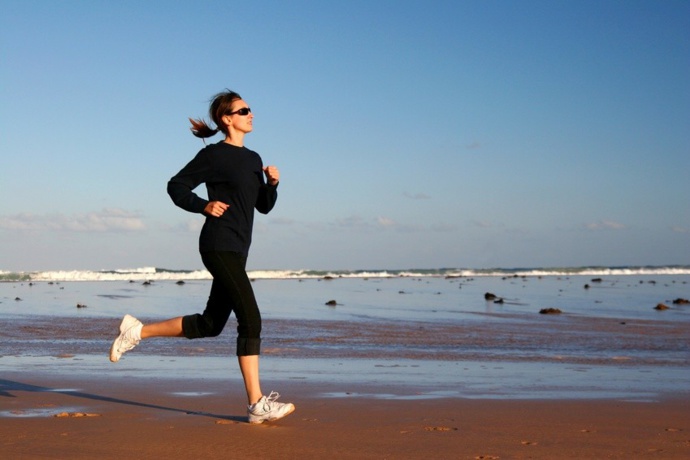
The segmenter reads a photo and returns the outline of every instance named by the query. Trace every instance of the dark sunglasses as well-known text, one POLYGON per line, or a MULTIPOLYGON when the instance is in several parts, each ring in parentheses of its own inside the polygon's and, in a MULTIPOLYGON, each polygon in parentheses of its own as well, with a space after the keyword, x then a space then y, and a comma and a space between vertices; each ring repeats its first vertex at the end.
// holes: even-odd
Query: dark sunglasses
POLYGON ((229 113, 229 115, 234 115, 236 114, 242 116, 247 116, 250 112, 251 114, 251 109, 248 107, 246 107, 229 113))

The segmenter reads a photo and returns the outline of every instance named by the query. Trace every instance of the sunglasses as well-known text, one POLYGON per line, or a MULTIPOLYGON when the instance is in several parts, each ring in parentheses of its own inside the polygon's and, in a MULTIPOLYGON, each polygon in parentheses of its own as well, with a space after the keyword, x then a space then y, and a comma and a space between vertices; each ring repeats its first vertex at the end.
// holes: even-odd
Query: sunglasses
POLYGON ((245 107, 229 113, 227 114, 230 115, 234 115, 236 114, 242 116, 247 116, 250 112, 251 114, 251 110, 249 107, 245 107))

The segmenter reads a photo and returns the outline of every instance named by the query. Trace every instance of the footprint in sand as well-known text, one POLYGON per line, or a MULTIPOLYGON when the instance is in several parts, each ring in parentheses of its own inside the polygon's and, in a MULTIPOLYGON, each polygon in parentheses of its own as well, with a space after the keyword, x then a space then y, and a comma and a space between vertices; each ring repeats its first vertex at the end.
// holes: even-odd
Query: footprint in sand
POLYGON ((440 426, 428 426, 424 428, 427 431, 441 431, 445 432, 450 431, 457 431, 458 429, 459 428, 440 426))
POLYGON ((218 420, 214 423, 216 424, 225 425, 233 424, 237 424, 238 422, 230 420, 218 420))
POLYGON ((81 417, 97 417, 101 415, 101 414, 94 413, 72 412, 60 412, 62 413, 55 414, 54 417, 61 418, 70 417, 74 418, 81 417))

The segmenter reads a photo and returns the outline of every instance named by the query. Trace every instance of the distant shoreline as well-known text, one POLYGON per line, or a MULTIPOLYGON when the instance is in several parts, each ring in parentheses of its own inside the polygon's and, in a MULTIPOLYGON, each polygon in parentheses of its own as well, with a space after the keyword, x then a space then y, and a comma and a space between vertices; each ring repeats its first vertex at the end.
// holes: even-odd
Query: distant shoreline
MULTIPOLYGON (((411 269, 318 270, 304 269, 288 270, 247 270, 251 279, 310 279, 353 278, 423 277, 523 277, 570 276, 647 276, 690 275, 690 265, 666 265, 664 266, 624 266, 544 267, 522 268, 491 268, 483 269, 461 268, 411 269)), ((141 267, 132 269, 96 270, 59 270, 37 271, 0 271, 0 282, 63 281, 92 281, 167 280, 210 280, 212 276, 205 270, 175 270, 152 267, 141 267)))

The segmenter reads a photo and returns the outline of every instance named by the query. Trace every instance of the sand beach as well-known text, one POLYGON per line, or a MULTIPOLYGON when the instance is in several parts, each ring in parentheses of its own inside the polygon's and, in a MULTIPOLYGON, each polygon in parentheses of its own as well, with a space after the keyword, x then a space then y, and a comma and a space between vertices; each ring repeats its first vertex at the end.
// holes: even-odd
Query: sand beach
POLYGON ((37 458, 112 459, 125 457, 146 458, 371 459, 460 459, 655 458, 684 459, 690 451, 690 403, 687 398, 642 402, 608 400, 486 400, 447 398, 425 399, 381 399, 362 395, 396 391, 381 387, 327 384, 314 385, 295 382, 272 382, 296 403, 297 411, 281 421, 256 426, 245 423, 242 408, 244 397, 239 386, 218 380, 156 379, 68 378, 37 374, 13 373, 0 379, 3 413, 0 451, 4 458, 30 459, 37 458), (320 396, 325 392, 346 390, 352 395, 335 398, 320 396))

